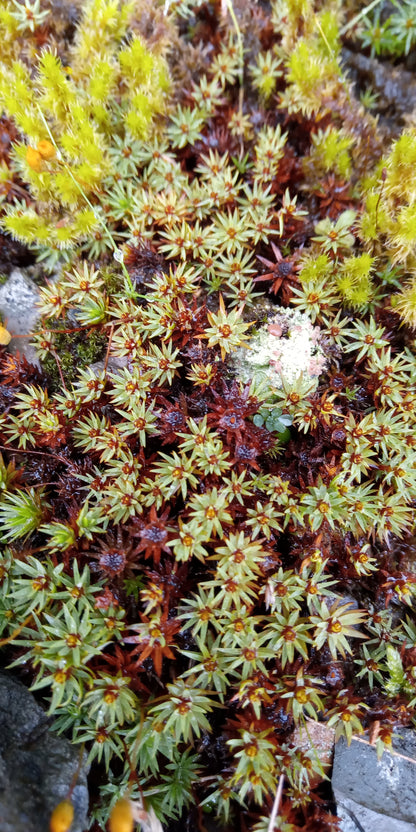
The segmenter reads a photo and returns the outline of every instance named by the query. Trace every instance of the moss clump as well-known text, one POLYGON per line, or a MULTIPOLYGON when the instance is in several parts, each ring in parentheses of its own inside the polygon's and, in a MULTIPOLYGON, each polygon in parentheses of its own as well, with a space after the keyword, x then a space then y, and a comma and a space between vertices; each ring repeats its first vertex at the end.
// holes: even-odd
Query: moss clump
POLYGON ((86 333, 85 330, 71 331, 73 324, 68 317, 58 322, 49 320, 46 323, 49 329, 53 333, 55 354, 49 353, 43 357, 42 362, 43 369, 47 376, 49 389, 54 392, 62 388, 62 381, 55 356, 58 356, 59 365, 66 384, 71 385, 78 375, 79 370, 89 366, 105 356, 108 341, 106 335, 99 329, 90 328, 86 333), (64 328, 67 332, 61 332, 64 328))
POLYGON ((0 36, 11 48, 5 49, 0 67, 0 105, 21 131, 22 139, 14 143, 12 170, 27 184, 31 199, 7 206, 2 226, 11 234, 43 254, 52 267, 63 251, 69 252, 96 235, 95 251, 101 255, 113 248, 109 228, 118 222, 108 203, 133 170, 125 163, 134 152, 137 143, 150 135, 155 116, 165 108, 165 97, 170 85, 166 63, 138 34, 128 35, 135 16, 135 3, 123 2, 118 6, 108 0, 89 0, 83 4, 82 15, 64 66, 52 43, 37 50, 35 41, 30 59, 13 39, 16 34, 15 4, 7 2, 10 13, 0 15, 0 36))
POLYGON ((37 93, 51 135, 30 134, 31 152, 15 140, 14 164, 29 187, 9 204, 7 222, 18 215, 28 235, 51 213, 42 255, 73 260, 40 294, 42 321, 34 346, 54 380, 45 383, 23 359, 2 354, 0 440, 5 449, 0 504, 0 625, 16 668, 22 663, 34 689, 45 692, 56 726, 86 748, 100 779, 100 795, 90 818, 98 831, 117 823, 119 808, 183 828, 203 827, 205 811, 215 812, 218 828, 266 832, 281 773, 286 777, 277 826, 299 832, 333 829, 330 804, 315 786, 323 768, 312 746, 305 751, 296 740, 308 719, 326 723, 348 739, 378 724, 378 749, 389 744, 394 731, 416 719, 415 580, 404 551, 414 532, 416 391, 414 336, 413 256, 404 239, 413 233, 415 143, 409 133, 386 154, 384 175, 376 123, 365 114, 340 63, 342 4, 287 0, 259 4, 179 1, 165 6, 183 48, 175 76, 190 79, 192 65, 205 67, 200 78, 178 84, 166 117, 146 139, 131 130, 131 82, 136 70, 157 66, 134 34, 125 39, 132 4, 93 0, 68 51, 74 71, 67 74, 48 49, 32 62, 40 71, 32 78, 21 41, 7 43, 18 59, 14 71, 7 53, 2 72, 32 114, 37 93), (76 240, 71 234, 70 201, 74 198, 76 222, 84 221, 81 190, 71 192, 70 168, 80 180, 85 162, 87 209, 98 223, 76 240), (96 167, 83 151, 88 129, 96 136, 96 167), (91 77, 82 61, 100 32, 102 52, 93 52, 91 77), (81 158, 74 157, 76 118, 82 125, 81 158), (393 310, 389 294, 403 286, 402 299, 393 310), (232 357, 246 354, 241 378, 232 357), (80 113, 66 106, 80 95, 80 113), (394 655, 403 665, 395 674, 394 655))

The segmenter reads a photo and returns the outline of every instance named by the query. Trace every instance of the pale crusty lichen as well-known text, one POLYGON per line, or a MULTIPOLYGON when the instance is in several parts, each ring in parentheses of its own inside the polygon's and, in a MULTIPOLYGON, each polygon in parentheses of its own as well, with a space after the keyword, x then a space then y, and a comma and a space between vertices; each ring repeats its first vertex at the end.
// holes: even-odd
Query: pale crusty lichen
POLYGON ((326 367, 326 358, 320 342, 320 328, 313 325, 308 315, 295 309, 277 308, 276 313, 260 328, 247 345, 248 348, 238 350, 234 359, 238 377, 246 382, 252 379, 258 383, 266 381, 271 388, 280 389, 284 380, 291 385, 301 376, 312 381, 316 379, 317 386, 319 377, 326 367))

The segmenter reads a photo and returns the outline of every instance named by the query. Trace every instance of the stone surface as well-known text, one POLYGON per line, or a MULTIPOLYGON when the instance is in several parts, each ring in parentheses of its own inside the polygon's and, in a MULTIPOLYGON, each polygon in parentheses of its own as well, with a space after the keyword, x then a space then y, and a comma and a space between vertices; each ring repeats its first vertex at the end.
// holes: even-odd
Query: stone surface
MULTIPOLYGON (((0 673, 0 832, 46 832, 49 828, 49 818, 55 806, 66 797, 79 763, 79 749, 71 745, 67 739, 50 731, 46 714, 26 687, 5 672, 0 673)), ((83 832, 87 827, 88 796, 86 770, 82 767, 71 797, 76 816, 69 832, 83 832)))
POLYGON ((310 784, 312 788, 320 783, 328 773, 328 771, 332 763, 335 739, 335 730, 328 727, 325 723, 321 723, 311 719, 305 719, 304 723, 295 729, 293 736, 292 741, 296 747, 306 753, 312 749, 318 757, 322 768, 320 772, 314 773, 310 778, 310 784))
POLYGON ((399 820, 393 818, 373 811, 362 806, 338 792, 334 793, 337 805, 337 811, 340 822, 340 832, 416 832, 416 828, 415 824, 399 820))
MULTIPOLYGON (((39 290, 36 284, 20 269, 14 269, 5 283, 0 286, 0 311, 10 333, 14 336, 27 335, 32 332, 40 316, 40 311, 36 304, 39 299, 39 290)), ((12 338, 9 348, 12 353, 24 354, 28 361, 39 364, 34 348, 30 345, 30 337, 12 338)))
MULTIPOLYGON (((374 747, 354 738, 349 747, 345 741, 340 740, 335 747, 332 781, 334 792, 352 800, 364 807, 392 819, 406 822, 416 832, 416 733, 410 729, 400 729, 400 737, 393 740, 394 754, 385 752, 379 761, 374 747)), ((379 826, 369 828, 368 832, 378 832, 379 826)))

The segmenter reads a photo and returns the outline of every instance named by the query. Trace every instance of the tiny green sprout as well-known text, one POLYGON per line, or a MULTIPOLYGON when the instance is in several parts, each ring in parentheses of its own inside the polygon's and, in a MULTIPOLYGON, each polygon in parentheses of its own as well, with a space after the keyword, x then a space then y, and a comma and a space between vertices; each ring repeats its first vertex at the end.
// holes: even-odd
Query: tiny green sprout
POLYGON ((66 524, 57 522, 51 522, 53 523, 43 524, 38 530, 49 536, 49 540, 47 544, 48 548, 52 551, 63 551, 74 545, 76 541, 76 535, 74 529, 70 526, 66 524))
POLYGON ((252 166, 250 159, 250 155, 248 151, 244 156, 235 157, 237 156, 231 157, 231 160, 241 175, 244 175, 252 166))
POLYGON ((76 320, 83 326, 94 326, 103 323, 107 320, 107 298, 103 297, 93 298, 95 297, 85 297, 82 302, 78 304, 76 312, 76 320))
POLYGON ((258 413, 253 416, 253 422, 256 426, 260 427, 264 425, 269 432, 274 432, 278 434, 278 440, 280 444, 286 444, 289 440, 291 435, 289 429, 293 422, 292 416, 288 414, 284 414, 280 408, 276 407, 267 407, 266 405, 259 409, 258 413))
POLYGON ((0 493, 8 491, 9 487, 12 483, 19 475, 13 460, 6 465, 3 458, 2 454, 0 452, 0 493))
POLYGON ((37 529, 38 529, 45 514, 49 510, 49 505, 44 497, 44 490, 31 487, 26 491, 12 492, 8 492, 3 495, 0 504, 0 526, 2 530, 1 537, 2 541, 15 540, 21 537, 26 537, 37 529))
MULTIPOLYGON (((163 775, 161 791, 164 795, 163 806, 167 815, 181 814, 185 807, 193 806, 194 798, 194 783, 199 781, 201 770, 199 755, 188 749, 184 751, 174 748, 171 761, 166 766, 167 773, 163 775)), ((147 814, 149 832, 163 832, 162 826, 157 819, 152 807, 147 814)))
POLYGON ((79 512, 76 520, 77 524, 78 534, 92 540, 94 534, 99 534, 104 532, 108 526, 109 518, 102 514, 99 506, 90 507, 87 500, 79 512))
POLYGON ((380 98, 379 94, 374 91, 371 86, 367 86, 360 93, 360 102, 367 110, 371 111, 376 109, 380 98))

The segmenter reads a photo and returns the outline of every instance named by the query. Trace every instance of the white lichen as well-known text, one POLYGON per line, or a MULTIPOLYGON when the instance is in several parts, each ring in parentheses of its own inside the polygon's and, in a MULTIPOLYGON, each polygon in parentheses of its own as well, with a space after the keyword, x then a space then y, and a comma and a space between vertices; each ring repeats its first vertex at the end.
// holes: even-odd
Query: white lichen
POLYGON ((246 348, 238 350, 234 360, 238 377, 246 382, 252 379, 256 382, 266 381, 271 388, 280 389, 284 380, 289 386, 302 376, 306 380, 316 380, 317 386, 319 377, 326 367, 326 358, 320 343, 321 332, 319 327, 313 325, 307 314, 294 309, 277 307, 277 312, 262 326, 248 343, 246 348))

